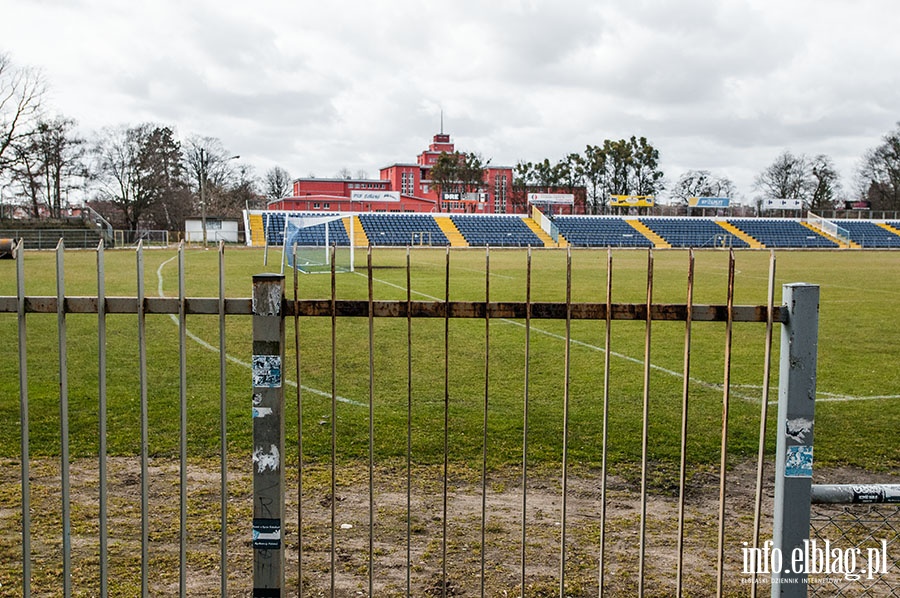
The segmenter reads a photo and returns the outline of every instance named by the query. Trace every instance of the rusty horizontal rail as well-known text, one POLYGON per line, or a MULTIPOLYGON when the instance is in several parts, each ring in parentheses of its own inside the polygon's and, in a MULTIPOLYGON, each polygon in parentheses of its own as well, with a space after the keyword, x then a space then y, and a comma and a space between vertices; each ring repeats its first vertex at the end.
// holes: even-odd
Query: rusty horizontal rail
MULTIPOLYGON (((482 319, 486 317, 496 318, 526 319, 528 304, 524 302, 480 302, 452 301, 447 304, 441 301, 385 301, 372 302, 374 317, 406 317, 445 318, 449 306, 449 317, 482 319)), ((332 315, 332 302, 328 300, 302 300, 297 302, 285 301, 282 312, 287 316, 327 317, 332 315)), ((530 306, 530 317, 534 319, 566 319, 568 305, 564 302, 532 302, 530 306)), ((688 305, 684 304, 652 304, 650 320, 663 321, 686 321, 688 317, 688 305)), ((606 320, 607 303, 572 303, 570 317, 574 320, 606 320)), ((612 320, 646 321, 647 304, 620 303, 610 305, 612 320)), ((724 304, 692 305, 692 321, 728 321, 728 306, 724 304)), ((185 298, 185 314, 190 315, 220 315, 219 298, 185 298)), ((767 322, 767 305, 737 305, 733 307, 732 322, 767 322)), ((144 314, 180 314, 179 298, 167 298, 144 298, 144 314)), ((98 297, 70 297, 64 299, 64 312, 71 314, 98 314, 98 297)), ((368 317, 370 303, 366 300, 338 300, 334 303, 337 316, 354 317, 368 317)), ((105 302, 106 314, 138 314, 138 299, 133 297, 106 297, 105 302)), ((47 296, 25 297, 25 313, 57 313, 57 297, 47 296)), ((251 298, 231 298, 224 301, 225 315, 251 315, 251 298)), ((0 313, 17 313, 17 297, 0 297, 0 313)), ((783 309, 774 305, 773 321, 783 322, 783 309)))

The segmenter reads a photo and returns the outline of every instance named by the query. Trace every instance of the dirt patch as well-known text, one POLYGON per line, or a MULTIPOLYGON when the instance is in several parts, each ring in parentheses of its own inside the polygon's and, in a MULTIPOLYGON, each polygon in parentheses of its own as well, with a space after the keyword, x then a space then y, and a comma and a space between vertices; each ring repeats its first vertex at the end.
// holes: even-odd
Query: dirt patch
MULTIPOLYGON (((287 596, 296 595, 301 567, 298 557, 298 506, 302 506, 303 596, 329 596, 333 579, 336 596, 368 596, 371 551, 374 596, 404 596, 408 578, 412 596, 480 596, 482 568, 487 596, 520 596, 524 559, 526 596, 559 596, 560 575, 564 574, 567 597, 597 595, 602 545, 604 588, 610 596, 635 595, 643 566, 645 596, 669 596, 675 594, 678 559, 679 502, 677 476, 659 466, 650 472, 644 524, 644 559, 641 563, 641 500, 639 472, 624 467, 607 478, 605 514, 603 508, 603 484, 599 472, 572 468, 563 502, 561 472, 545 470, 530 473, 524 505, 520 471, 492 472, 483 499, 480 472, 454 466, 448 478, 445 501, 442 467, 415 467, 410 480, 408 509, 406 467, 380 467, 374 472, 373 531, 371 538, 368 472, 365 466, 342 466, 337 473, 337 495, 330 496, 330 466, 314 465, 304 467, 302 503, 297 500, 297 468, 286 470, 287 500, 285 526, 287 596), (565 507, 565 544, 563 540, 563 503, 565 507), (523 511, 526 539, 522 550, 523 511)), ((205 460, 189 464, 185 562, 188 596, 212 596, 220 594, 221 504, 219 461, 205 460)), ((140 461, 134 458, 109 459, 108 508, 110 595, 135 595, 141 588, 142 534, 140 461)), ((180 576, 180 474, 177 460, 154 458, 148 466, 148 523, 149 593, 160 596, 177 594, 180 576)), ((687 595, 714 594, 717 580, 719 491, 718 471, 703 468, 690 471, 683 520, 683 582, 687 595)), ((57 596, 62 583, 62 513, 58 461, 38 458, 31 463, 32 589, 35 596, 57 596)), ((72 579, 75 596, 98 596, 100 584, 99 484, 96 460, 83 459, 71 464, 72 579)), ((742 573, 742 543, 753 541, 756 465, 742 462, 727 473, 723 565, 725 595, 748 595, 747 576, 742 573)), ((245 461, 229 463, 227 503, 228 595, 245 596, 252 594, 253 551, 251 547, 252 479, 245 461)), ((21 496, 20 463, 9 460, 0 463, 0 596, 21 595, 21 496)), ((851 469, 818 470, 816 483, 898 482, 897 474, 873 474, 851 469)), ((772 482, 767 478, 763 495, 762 540, 769 538, 771 528, 772 482)), ((893 551, 900 555, 895 524, 882 532, 893 535, 893 551)), ((896 562, 890 576, 882 588, 898 581, 896 562)), ((883 595, 877 586, 870 595, 883 595)))

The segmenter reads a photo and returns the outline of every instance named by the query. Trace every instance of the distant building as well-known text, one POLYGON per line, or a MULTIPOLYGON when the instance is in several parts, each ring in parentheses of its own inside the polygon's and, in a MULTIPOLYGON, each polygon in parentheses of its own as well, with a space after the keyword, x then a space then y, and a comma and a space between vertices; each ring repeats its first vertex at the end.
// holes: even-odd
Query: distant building
MULTIPOLYGON (((293 196, 270 202, 267 209, 279 210, 345 212, 434 212, 488 214, 525 213, 527 209, 527 190, 513 188, 513 168, 508 166, 490 166, 486 168, 483 186, 476 191, 462 194, 444 192, 440 198, 429 173, 442 153, 452 153, 456 150, 448 134, 443 133, 435 134, 429 147, 418 155, 415 163, 397 163, 381 168, 379 179, 300 178, 293 181, 293 196)), ((571 213, 573 206, 563 206, 554 211, 571 213)), ((581 196, 583 207, 584 188, 574 190, 576 197, 581 196)))

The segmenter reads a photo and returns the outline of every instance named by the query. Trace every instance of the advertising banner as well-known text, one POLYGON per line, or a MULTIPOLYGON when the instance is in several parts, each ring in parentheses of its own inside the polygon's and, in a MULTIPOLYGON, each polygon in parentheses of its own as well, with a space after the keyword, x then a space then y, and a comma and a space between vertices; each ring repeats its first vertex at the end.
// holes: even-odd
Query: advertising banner
POLYGON ((690 197, 688 200, 688 206, 698 208, 728 208, 730 204, 730 198, 724 197, 690 197))
POLYGON ((549 204, 561 204, 572 205, 574 202, 574 194, 562 194, 540 193, 528 193, 528 200, 530 203, 549 204))
POLYGON ((610 195, 610 207, 653 207, 655 204, 655 196, 622 195, 610 195))
POLYGON ((400 202, 400 193, 392 191, 351 191, 351 201, 364 202, 400 202))
POLYGON ((771 198, 764 199, 764 209, 769 210, 802 210, 802 199, 771 198))

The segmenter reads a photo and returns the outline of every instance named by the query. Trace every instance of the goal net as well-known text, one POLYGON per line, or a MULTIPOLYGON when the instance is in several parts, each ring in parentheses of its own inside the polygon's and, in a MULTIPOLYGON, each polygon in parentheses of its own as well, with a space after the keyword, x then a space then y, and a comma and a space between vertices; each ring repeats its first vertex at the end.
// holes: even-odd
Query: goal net
POLYGON ((330 273, 333 267, 335 272, 352 272, 354 268, 354 243, 351 217, 310 215, 301 216, 285 216, 282 251, 282 269, 285 264, 305 273, 330 273))

